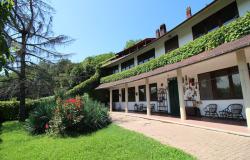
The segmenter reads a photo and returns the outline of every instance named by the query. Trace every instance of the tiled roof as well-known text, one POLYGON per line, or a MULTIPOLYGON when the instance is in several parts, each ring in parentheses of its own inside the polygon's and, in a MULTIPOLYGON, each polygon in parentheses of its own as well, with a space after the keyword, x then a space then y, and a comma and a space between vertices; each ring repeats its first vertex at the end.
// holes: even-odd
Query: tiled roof
POLYGON ((105 83, 100 85, 95 89, 102 89, 131 82, 140 80, 145 78, 150 77, 157 75, 174 70, 197 63, 203 61, 223 55, 245 47, 250 46, 250 35, 244 37, 234 41, 233 42, 225 43, 214 49, 207 51, 205 51, 199 54, 183 60, 180 62, 179 62, 172 64, 167 65, 163 67, 158 68, 152 71, 146 72, 148 73, 143 73, 139 75, 131 77, 117 81, 108 83, 105 83))

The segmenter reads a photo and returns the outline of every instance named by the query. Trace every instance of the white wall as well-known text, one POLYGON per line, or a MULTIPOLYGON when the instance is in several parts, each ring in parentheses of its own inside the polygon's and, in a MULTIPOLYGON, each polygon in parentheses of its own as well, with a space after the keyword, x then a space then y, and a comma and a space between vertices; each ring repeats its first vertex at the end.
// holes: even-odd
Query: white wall
POLYGON ((236 0, 238 6, 239 14, 240 16, 244 16, 246 13, 250 11, 250 0, 236 0))

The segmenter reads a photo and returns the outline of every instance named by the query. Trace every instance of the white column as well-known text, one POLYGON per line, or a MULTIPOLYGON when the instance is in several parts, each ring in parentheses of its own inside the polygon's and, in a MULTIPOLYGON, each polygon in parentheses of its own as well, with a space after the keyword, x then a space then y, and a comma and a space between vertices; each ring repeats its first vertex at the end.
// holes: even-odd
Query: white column
POLYGON ((113 108, 112 103, 112 88, 110 88, 110 112, 112 112, 112 106, 113 108))
POLYGON ((250 127, 250 80, 249 75, 248 68, 246 60, 245 51, 243 50, 241 50, 236 53, 237 62, 239 71, 239 73, 241 84, 243 96, 244 104, 246 112, 247 125, 249 129, 250 127))
POLYGON ((147 108, 147 114, 148 116, 151 115, 151 111, 150 100, 150 95, 149 82, 148 78, 145 79, 146 89, 146 94, 147 108))
POLYGON ((177 69, 177 77, 178 85, 179 99, 180 111, 181 119, 184 120, 186 119, 186 114, 184 100, 184 95, 182 77, 182 71, 181 69, 177 69))
POLYGON ((128 86, 129 85, 125 84, 125 113, 128 113, 128 86))

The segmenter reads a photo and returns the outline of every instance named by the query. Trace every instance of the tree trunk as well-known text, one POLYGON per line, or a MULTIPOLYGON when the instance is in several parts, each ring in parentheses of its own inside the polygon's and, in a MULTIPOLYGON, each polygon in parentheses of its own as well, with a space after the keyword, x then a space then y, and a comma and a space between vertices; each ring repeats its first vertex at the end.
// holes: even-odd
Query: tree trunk
POLYGON ((25 48, 26 38, 25 40, 26 35, 23 34, 22 37, 22 47, 20 55, 20 60, 21 66, 19 78, 20 88, 20 97, 19 114, 19 121, 25 121, 25 106, 26 90, 26 70, 25 72, 26 66, 25 58, 26 46, 25 48))

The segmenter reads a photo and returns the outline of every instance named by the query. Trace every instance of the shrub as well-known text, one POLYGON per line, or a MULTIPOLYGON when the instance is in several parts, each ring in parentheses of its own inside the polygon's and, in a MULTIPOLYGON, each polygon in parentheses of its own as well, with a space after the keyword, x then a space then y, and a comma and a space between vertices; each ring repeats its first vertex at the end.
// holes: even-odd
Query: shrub
MULTIPOLYGON (((19 107, 19 101, 14 100, 12 101, 0 101, 0 120, 1 122, 5 121, 16 120, 18 119, 19 107)), ((55 101, 53 96, 49 97, 41 98, 40 99, 34 100, 26 100, 26 109, 25 107, 26 113, 26 117, 28 117, 30 112, 37 106, 40 105, 40 106, 49 104, 50 103, 54 103, 54 101, 55 101)))
POLYGON ((30 115, 27 121, 27 127, 29 131, 33 134, 41 134, 46 132, 51 135, 63 135, 67 134, 84 133, 94 131, 102 128, 106 126, 112 122, 109 116, 107 107, 99 102, 94 101, 86 96, 82 97, 78 97, 65 100, 58 99, 56 105, 38 106, 30 115))
POLYGON ((209 50, 215 48, 224 43, 231 42, 244 36, 250 34, 250 13, 248 13, 243 17, 239 18, 236 20, 220 28, 201 37, 196 39, 193 41, 179 48, 168 53, 143 64, 139 65, 128 70, 124 71, 108 76, 101 78, 101 83, 106 83, 111 82, 138 75, 142 73, 148 72, 160 67, 164 66, 168 64, 171 64, 182 61, 182 60, 198 54, 206 50, 209 50))
POLYGON ((82 112, 83 106, 83 105, 82 101, 80 97, 75 97, 77 98, 71 98, 64 101, 60 99, 57 100, 57 104, 56 107, 53 112, 53 118, 50 120, 49 125, 48 132, 54 134, 62 134, 62 135, 69 132, 73 132, 77 131, 81 121, 83 118, 84 117, 82 112))
POLYGON ((49 122, 53 116, 54 104, 51 103, 46 105, 41 105, 41 104, 35 107, 35 108, 31 113, 29 117, 26 121, 26 127, 29 132, 33 134, 40 134, 45 133, 46 129, 50 128, 49 127, 49 122))
POLYGON ((105 127, 111 123, 111 120, 108 112, 108 108, 103 104, 97 101, 92 100, 91 98, 88 98, 88 96, 84 96, 84 104, 83 113, 84 117, 81 123, 80 128, 81 132, 89 132, 97 130, 105 127))

